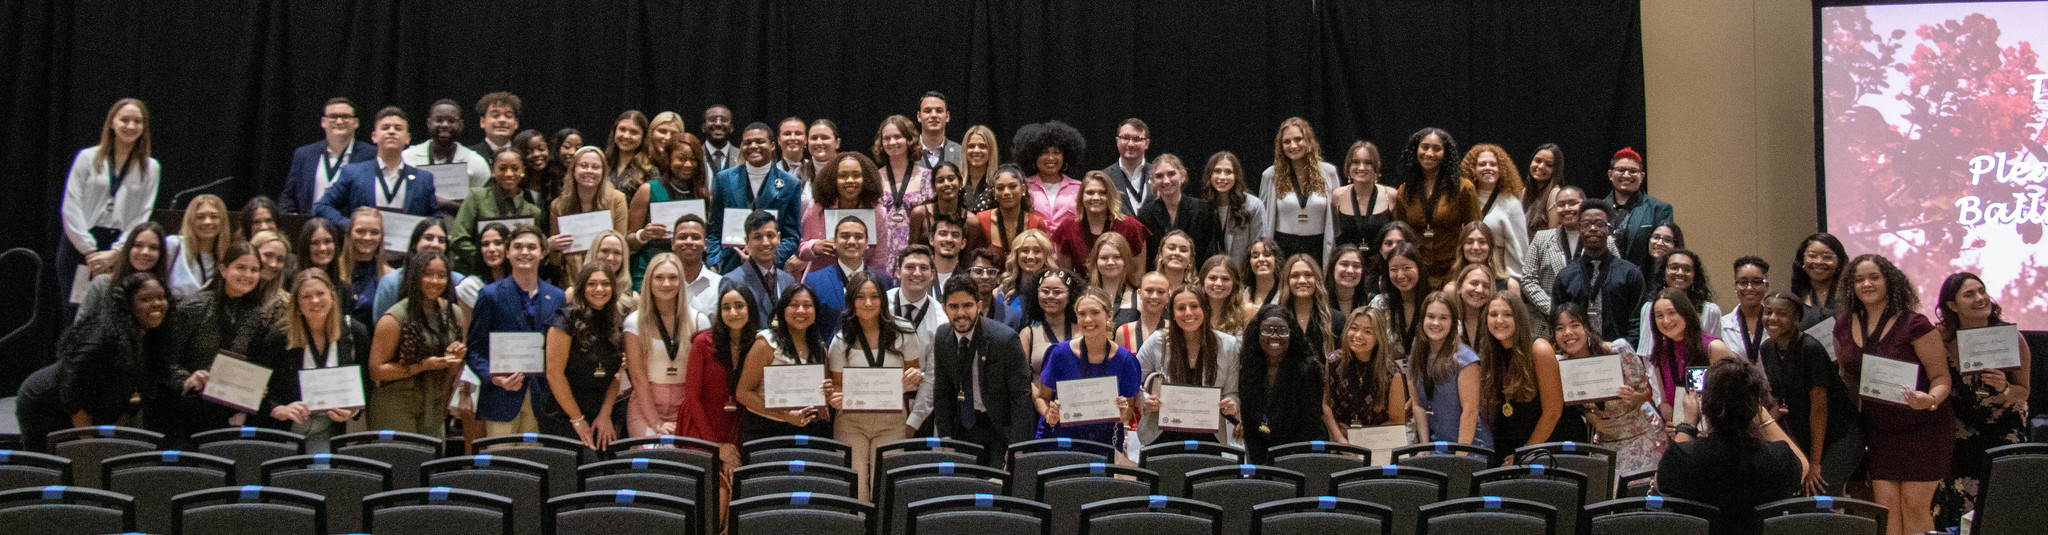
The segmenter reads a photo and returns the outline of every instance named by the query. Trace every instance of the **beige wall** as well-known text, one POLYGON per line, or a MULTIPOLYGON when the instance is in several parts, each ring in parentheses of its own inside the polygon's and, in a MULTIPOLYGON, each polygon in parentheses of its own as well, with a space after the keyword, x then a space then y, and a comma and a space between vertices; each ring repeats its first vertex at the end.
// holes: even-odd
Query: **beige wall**
POLYGON ((1718 303, 1734 304, 1731 264, 1735 258, 1753 253, 1773 263, 1772 290, 1789 291, 1791 251, 1816 228, 1812 77, 1811 4, 1808 0, 1644 0, 1642 10, 1649 169, 1653 195, 1672 204, 1687 233, 1687 245, 1702 256, 1718 303))

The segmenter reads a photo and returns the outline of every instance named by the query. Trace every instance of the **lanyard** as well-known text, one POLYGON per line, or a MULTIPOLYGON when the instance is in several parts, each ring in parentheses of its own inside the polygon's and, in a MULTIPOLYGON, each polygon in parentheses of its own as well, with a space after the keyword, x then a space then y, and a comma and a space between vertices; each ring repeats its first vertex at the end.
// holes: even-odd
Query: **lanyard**
POLYGON ((329 348, 333 345, 333 341, 331 336, 326 342, 315 346, 314 342, 315 338, 312 334, 310 327, 310 323, 302 319, 301 326, 304 334, 307 348, 314 352, 314 368, 323 368, 327 367, 326 363, 331 357, 329 353, 329 348))
POLYGON ((1741 310, 1738 305, 1737 313, 1737 325, 1745 345, 1745 351, 1749 359, 1754 362, 1759 360, 1760 345, 1763 341, 1764 329, 1759 329, 1753 337, 1741 310))
POLYGON ((1877 326, 1883 328, 1874 333, 1870 325, 1866 324, 1867 314, 1859 314, 1857 318, 1858 327, 1864 337, 1861 346, 1867 354, 1869 348, 1875 345, 1890 331, 1892 327, 1884 325, 1894 316, 1893 311, 1887 309, 1878 319, 1877 326))
POLYGON ((664 350, 669 358, 665 374, 673 376, 679 373, 676 366, 676 358, 679 347, 676 340, 667 326, 667 322, 662 318, 660 302, 656 299, 652 306, 659 334, 664 343, 664 350))
POLYGON ((894 167, 885 164, 883 171, 888 178, 887 183, 890 187, 890 195, 893 200, 892 209, 904 209, 907 181, 911 169, 905 169, 901 175, 894 172, 894 167))
MULTIPOLYGON (((1309 202, 1309 192, 1305 190, 1305 179, 1298 174, 1290 172, 1290 180, 1300 209, 1305 210, 1309 202)), ((1317 172, 1320 172, 1318 168, 1317 172)))
POLYGON ((392 180, 387 182, 380 171, 377 181, 385 203, 389 203, 396 200, 397 190, 403 183, 405 176, 401 168, 400 173, 396 176, 397 180, 392 180))
POLYGON ((848 329, 849 336, 855 339, 863 353, 869 368, 881 368, 885 364, 886 352, 878 356, 872 346, 872 342, 864 329, 856 322, 852 329, 848 329))
POLYGON ((927 299, 920 299, 918 302, 926 304, 922 306, 907 304, 900 305, 901 309, 898 316, 903 316, 910 319, 910 323, 914 328, 922 325, 923 320, 927 315, 930 309, 929 303, 927 299), (915 310, 914 314, 910 311, 915 310))
POLYGON ((110 156, 107 160, 110 175, 109 179, 110 195, 119 189, 135 160, 135 155, 132 148, 129 155, 117 169, 113 160, 110 156))
POLYGON ((326 172, 326 179, 332 181, 338 178, 339 169, 347 163, 353 150, 353 142, 342 153, 335 157, 331 158, 323 151, 322 156, 322 165, 326 172))
POLYGON ((1497 200, 1500 194, 1500 190, 1497 186, 1489 195, 1487 200, 1479 212, 1483 215, 1489 213, 1491 208, 1497 200))

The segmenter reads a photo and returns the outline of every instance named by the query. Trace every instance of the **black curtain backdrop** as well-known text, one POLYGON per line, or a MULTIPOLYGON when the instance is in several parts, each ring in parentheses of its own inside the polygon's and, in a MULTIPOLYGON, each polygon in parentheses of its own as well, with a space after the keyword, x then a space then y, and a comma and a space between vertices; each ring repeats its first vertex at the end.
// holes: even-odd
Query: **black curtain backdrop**
MULTIPOLYGON (((1127 116, 1150 122, 1153 154, 1171 151, 1196 166, 1217 150, 1235 151, 1253 172, 1271 163, 1274 129, 1285 117, 1302 116, 1314 125, 1326 157, 1336 162, 1354 139, 1374 140, 1392 162, 1409 134, 1423 126, 1445 127, 1466 147, 1479 141, 1503 144, 1523 166, 1536 145, 1554 141, 1566 148, 1566 180, 1604 195, 1606 155, 1623 146, 1643 147, 1645 135, 1639 1, 1175 0, 898 0, 890 1, 514 0, 344 0, 155 2, 134 0, 16 0, 0 8, 0 106, 0 172, 11 180, 0 206, 0 248, 31 247, 51 261, 61 236, 57 213, 67 167, 75 150, 95 143, 108 105, 133 96, 149 102, 154 151, 164 167, 160 206, 176 191, 230 175, 236 179, 215 191, 236 208, 250 196, 280 192, 291 148, 318 140, 321 104, 333 95, 353 98, 366 119, 384 104, 400 105, 412 115, 418 141, 430 102, 449 97, 464 104, 465 142, 482 138, 470 108, 483 93, 509 89, 524 99, 521 128, 579 127, 597 145, 621 110, 678 111, 695 133, 707 104, 725 103, 739 122, 828 117, 842 126, 843 149, 867 151, 879 119, 891 114, 913 115, 921 93, 936 89, 949 96, 952 138, 978 123, 995 129, 1007 162, 1010 136, 1022 124, 1059 118, 1088 136, 1085 165, 1098 168, 1114 161, 1114 128, 1127 116)), ((11 385, 50 358, 59 311, 55 268, 45 267, 33 292, 41 304, 35 329, 0 349, 0 386, 11 385)), ((0 330, 27 320, 34 272, 19 264, 1 266, 0 330)))

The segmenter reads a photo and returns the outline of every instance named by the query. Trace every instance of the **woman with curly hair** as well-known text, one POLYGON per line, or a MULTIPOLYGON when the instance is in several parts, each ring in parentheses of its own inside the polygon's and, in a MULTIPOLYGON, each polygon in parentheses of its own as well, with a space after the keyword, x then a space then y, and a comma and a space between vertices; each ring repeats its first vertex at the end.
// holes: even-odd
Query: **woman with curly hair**
POLYGON ((1860 384, 1867 358, 1883 358, 1918 367, 1916 385, 1899 397, 1887 399, 1861 396, 1867 442, 1866 468, 1877 502, 1892 511, 1887 532, 1896 535, 1933 531, 1932 500, 1939 483, 1949 477, 1950 463, 1929 461, 1951 459, 1955 444, 1956 417, 1950 397, 1954 372, 1938 328, 1918 311, 1919 299, 1906 275, 1887 258, 1866 253, 1845 264, 1835 294, 1851 297, 1841 301, 1833 334, 1838 352, 1837 362, 1846 384, 1860 384))
POLYGON ((988 247, 998 254, 1005 254, 1012 245, 1024 232, 1034 230, 1043 233, 1051 231, 1047 218, 1033 209, 1033 198, 1027 194, 1021 171, 1015 164, 1004 164, 995 174, 986 193, 986 198, 991 207, 976 214, 973 222, 978 223, 988 247))
POLYGON ((1335 233, 1329 213, 1331 193, 1338 185, 1337 168, 1323 159, 1321 148, 1309 123, 1300 117, 1291 117, 1282 123, 1275 135, 1272 166, 1263 171, 1259 191, 1268 219, 1267 228, 1273 232, 1269 235, 1281 246, 1280 257, 1291 257, 1297 254, 1307 254, 1320 266, 1327 251, 1334 245, 1335 233))
POLYGON ((1524 187, 1520 173, 1505 150, 1496 144, 1480 143, 1466 153, 1461 163, 1461 179, 1473 183, 1482 220, 1494 236, 1505 276, 1519 279, 1523 269, 1523 253, 1530 240, 1524 203, 1521 199, 1524 187))
POLYGON ((1458 254, 1460 238, 1458 231, 1464 224, 1482 219, 1475 186, 1457 175, 1457 171, 1446 164, 1461 157, 1457 145, 1449 132, 1433 127, 1420 130, 1411 135, 1402 154, 1400 172, 1402 184, 1397 193, 1394 217, 1418 231, 1418 236, 1409 237, 1421 250, 1424 260, 1423 273, 1433 278, 1448 274, 1458 254))
POLYGON ((1050 227, 1055 228, 1076 216, 1075 209, 1082 185, 1069 175, 1081 167, 1080 163, 1085 155, 1085 138, 1075 129, 1059 120, 1023 126, 1014 137, 1013 161, 1035 173, 1024 180, 1032 205, 1050 227))

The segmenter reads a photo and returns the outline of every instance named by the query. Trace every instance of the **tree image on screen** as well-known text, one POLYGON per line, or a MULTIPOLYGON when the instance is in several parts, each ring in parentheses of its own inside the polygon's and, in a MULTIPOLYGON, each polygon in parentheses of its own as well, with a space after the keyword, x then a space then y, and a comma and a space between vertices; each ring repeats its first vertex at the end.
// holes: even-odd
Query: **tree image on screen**
POLYGON ((2048 176, 2048 148, 2044 148, 2043 108, 2048 106, 2048 79, 2037 65, 2038 54, 2027 40, 2048 21, 2048 3, 1960 4, 1825 8, 1821 29, 1821 104, 1828 229, 1842 239, 1851 255, 1874 252, 1889 256, 1910 275, 1925 301, 1922 312, 1934 314, 1934 299, 1944 276, 1957 271, 1979 271, 2009 319, 2036 330, 2048 319, 2048 303, 2039 291, 2048 280, 2048 245, 2042 242, 2048 223, 2048 200, 2042 199, 2048 176), (1978 11, 1978 6, 2002 14, 2018 35, 2002 33, 1999 19, 1978 11))

